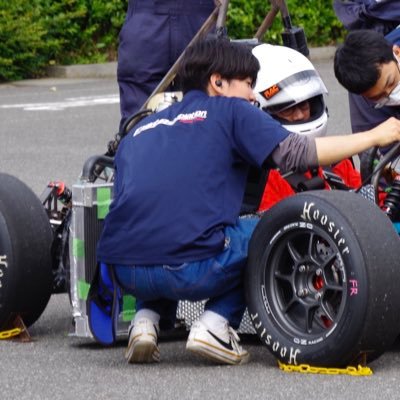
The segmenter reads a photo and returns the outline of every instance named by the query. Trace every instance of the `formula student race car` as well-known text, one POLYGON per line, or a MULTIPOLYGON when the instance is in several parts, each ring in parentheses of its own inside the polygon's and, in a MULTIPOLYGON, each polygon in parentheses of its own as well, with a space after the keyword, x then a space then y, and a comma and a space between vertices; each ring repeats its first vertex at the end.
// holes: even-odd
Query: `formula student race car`
MULTIPOLYGON (((336 367, 365 363, 377 358, 394 342, 400 331, 400 319, 396 317, 400 306, 400 292, 397 288, 400 272, 396 262, 400 259, 399 239, 396 229, 400 205, 397 173, 390 163, 399 153, 399 146, 395 146, 375 164, 375 155, 364 162, 364 170, 368 171, 373 190, 372 201, 357 193, 341 190, 319 190, 305 191, 283 200, 262 215, 251 240, 245 283, 248 310, 240 329, 245 333, 255 333, 276 358, 285 363, 296 365, 305 363, 317 366, 336 367), (385 197, 381 208, 374 201, 383 181, 394 190, 385 197), (390 168, 392 179, 387 178, 390 168)), ((87 159, 78 183, 70 190, 60 182, 51 182, 39 198, 21 180, 6 174, 0 174, 0 332, 14 328, 21 320, 28 327, 38 319, 44 310, 52 293, 69 292, 75 336, 93 338, 89 325, 86 302, 96 266, 96 244, 112 198, 113 184, 113 156, 122 137, 144 116, 179 99, 179 93, 159 93, 165 84, 164 80, 140 112, 130 118, 108 147, 107 153, 87 159)), ((251 171, 243 205, 243 213, 256 212, 267 177, 265 171, 251 171)), ((123 293, 116 334, 125 336, 135 310, 135 298, 123 293)), ((201 311, 202 303, 180 302, 177 316, 189 325, 201 311)), ((288 28, 286 34, 289 41, 304 49, 305 42, 297 29, 288 28)), ((288 12, 273 3, 272 14, 288 12)), ((227 1, 218 9, 226 12, 227 1)))

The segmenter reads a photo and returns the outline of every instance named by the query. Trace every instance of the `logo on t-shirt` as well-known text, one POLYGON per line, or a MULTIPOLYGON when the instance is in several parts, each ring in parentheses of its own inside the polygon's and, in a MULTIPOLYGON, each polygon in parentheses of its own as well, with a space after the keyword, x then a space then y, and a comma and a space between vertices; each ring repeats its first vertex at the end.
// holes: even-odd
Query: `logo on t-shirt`
POLYGON ((192 123, 204 121, 207 117, 207 110, 199 110, 192 113, 182 114, 177 115, 174 119, 170 120, 165 118, 159 119, 142 126, 138 128, 134 131, 133 136, 136 136, 145 131, 157 127, 158 125, 162 125, 173 126, 178 122, 188 124, 192 124, 192 123))
POLYGON ((182 114, 178 115, 179 121, 179 122, 184 123, 192 123, 205 120, 207 117, 207 111, 195 111, 197 112, 186 114, 182 114))

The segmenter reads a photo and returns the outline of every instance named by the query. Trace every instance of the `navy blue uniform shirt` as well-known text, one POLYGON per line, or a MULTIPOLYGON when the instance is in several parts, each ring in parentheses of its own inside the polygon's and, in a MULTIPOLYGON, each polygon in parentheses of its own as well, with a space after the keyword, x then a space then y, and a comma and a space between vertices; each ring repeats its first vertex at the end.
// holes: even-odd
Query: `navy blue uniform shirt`
POLYGON ((130 131, 120 144, 115 161, 116 165, 115 198, 106 217, 104 230, 98 245, 98 259, 103 262, 128 265, 137 264, 178 264, 207 258, 216 255, 222 250, 224 242, 223 228, 227 225, 233 225, 238 217, 244 193, 249 165, 261 166, 277 145, 290 133, 267 114, 243 99, 222 97, 211 97, 200 91, 193 91, 185 95, 183 101, 148 117, 130 131))
MULTIPOLYGON (((130 0, 125 21, 119 36, 118 61, 117 75, 120 94, 121 128, 128 117, 137 112, 172 66, 215 8, 214 0, 130 0)), ((175 81, 170 90, 180 90, 175 81)))

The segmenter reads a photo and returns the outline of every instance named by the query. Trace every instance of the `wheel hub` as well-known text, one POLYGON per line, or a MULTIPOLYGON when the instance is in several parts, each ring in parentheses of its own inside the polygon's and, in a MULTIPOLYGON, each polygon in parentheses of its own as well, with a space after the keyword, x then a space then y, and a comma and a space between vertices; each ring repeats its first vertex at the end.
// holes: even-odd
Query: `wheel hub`
POLYGON ((293 334, 297 336, 306 335, 311 339, 327 333, 340 318, 345 298, 346 281, 343 276, 342 260, 335 243, 322 231, 317 233, 304 230, 296 230, 288 235, 276 249, 272 258, 271 300, 274 305, 275 315, 280 324, 293 334))
POLYGON ((308 302, 308 304, 317 303, 322 299, 325 285, 322 269, 312 263, 312 262, 307 261, 299 264, 297 268, 296 275, 294 280, 295 284, 294 292, 297 296, 299 300, 308 302))

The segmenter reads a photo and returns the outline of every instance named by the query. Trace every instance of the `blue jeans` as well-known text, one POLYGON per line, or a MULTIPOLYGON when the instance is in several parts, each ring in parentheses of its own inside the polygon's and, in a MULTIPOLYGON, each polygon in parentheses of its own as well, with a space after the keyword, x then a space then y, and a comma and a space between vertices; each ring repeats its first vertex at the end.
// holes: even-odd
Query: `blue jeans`
POLYGON ((175 318, 177 302, 183 300, 197 301, 208 299, 204 309, 212 311, 226 318, 234 329, 238 328, 246 308, 243 287, 243 275, 247 260, 248 244, 253 231, 259 220, 258 217, 239 218, 235 226, 229 226, 225 228, 225 245, 223 251, 214 257, 194 262, 185 263, 178 265, 135 265, 131 266, 121 265, 114 265, 116 277, 122 288, 136 297, 137 310, 146 308, 155 311, 163 318, 175 318))

